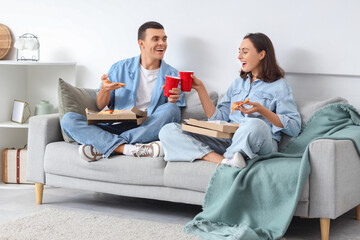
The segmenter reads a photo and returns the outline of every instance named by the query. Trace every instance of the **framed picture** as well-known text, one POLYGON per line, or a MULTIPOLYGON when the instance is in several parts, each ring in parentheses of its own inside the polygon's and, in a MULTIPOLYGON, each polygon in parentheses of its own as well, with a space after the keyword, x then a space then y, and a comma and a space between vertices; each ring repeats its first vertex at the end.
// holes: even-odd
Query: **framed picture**
POLYGON ((15 100, 14 99, 11 121, 14 122, 22 124, 26 122, 29 118, 31 114, 30 108, 28 103, 23 101, 15 100))

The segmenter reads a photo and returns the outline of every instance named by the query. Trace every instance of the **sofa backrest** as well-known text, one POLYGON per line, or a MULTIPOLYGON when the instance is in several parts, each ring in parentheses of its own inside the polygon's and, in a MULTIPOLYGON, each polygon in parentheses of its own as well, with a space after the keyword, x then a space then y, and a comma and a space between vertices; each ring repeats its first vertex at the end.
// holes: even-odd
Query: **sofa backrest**
MULTIPOLYGON (((60 120, 66 112, 73 111, 85 115, 84 109, 88 108, 92 110, 98 110, 96 106, 96 89, 79 88, 75 87, 59 78, 58 96, 59 94, 59 112, 60 120)), ((307 100, 295 100, 302 120, 302 126, 307 122, 314 112, 329 104, 340 102, 347 103, 347 100, 341 97, 336 97, 319 101, 307 100)), ((186 107, 182 109, 182 120, 192 118, 200 120, 207 120, 206 114, 205 114, 198 95, 194 89, 190 92, 186 92, 185 95, 186 107)), ((209 91, 209 95, 215 106, 220 101, 223 96, 214 91, 209 91)), ((279 144, 279 149, 282 149, 291 138, 285 134, 279 144)), ((72 140, 63 133, 64 140, 68 142, 72 142, 72 140)))
MULTIPOLYGON (((182 109, 182 120, 192 118, 199 120, 206 120, 208 119, 202 107, 200 100, 196 91, 192 90, 191 92, 187 92, 185 93, 185 97, 186 107, 182 109)), ((218 94, 214 91, 209 91, 209 94, 210 98, 215 106, 217 106, 216 105, 218 101, 218 94)))

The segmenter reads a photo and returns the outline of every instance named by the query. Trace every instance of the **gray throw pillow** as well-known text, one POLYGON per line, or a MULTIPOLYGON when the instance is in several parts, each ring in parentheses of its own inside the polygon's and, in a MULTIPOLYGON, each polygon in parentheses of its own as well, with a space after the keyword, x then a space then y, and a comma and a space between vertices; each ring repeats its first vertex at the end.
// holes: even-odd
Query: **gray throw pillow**
MULTIPOLYGON (((58 87, 59 114, 60 122, 66 112, 73 112, 81 114, 85 116, 85 108, 92 110, 98 111, 96 103, 96 90, 94 89, 81 88, 75 87, 60 78, 59 80, 58 87)), ((69 138, 63 131, 62 133, 63 137, 66 142, 75 142, 70 138, 69 138)))
MULTIPOLYGON (((208 119, 203 109, 198 95, 196 91, 192 90, 191 92, 185 93, 185 97, 186 107, 182 109, 182 120, 192 118, 199 120, 206 120, 208 119)), ((211 100, 215 106, 216 106, 218 98, 218 94, 214 91, 210 91, 209 94, 211 100)))
POLYGON ((297 100, 296 102, 298 110, 301 116, 301 122, 302 126, 308 121, 313 114, 314 113, 323 107, 330 104, 343 102, 341 103, 347 103, 349 102, 345 99, 341 97, 335 97, 327 99, 318 101, 311 100, 313 101, 305 100, 297 100))
MULTIPOLYGON (((303 127, 310 118, 315 112, 319 110, 323 107, 330 104, 343 102, 341 103, 345 103, 349 102, 345 99, 341 97, 335 97, 327 99, 318 101, 310 100, 297 100, 296 102, 298 110, 301 116, 301 126, 303 127)), ((290 141, 291 137, 285 134, 283 134, 283 136, 280 142, 279 143, 279 150, 280 150, 290 141)))

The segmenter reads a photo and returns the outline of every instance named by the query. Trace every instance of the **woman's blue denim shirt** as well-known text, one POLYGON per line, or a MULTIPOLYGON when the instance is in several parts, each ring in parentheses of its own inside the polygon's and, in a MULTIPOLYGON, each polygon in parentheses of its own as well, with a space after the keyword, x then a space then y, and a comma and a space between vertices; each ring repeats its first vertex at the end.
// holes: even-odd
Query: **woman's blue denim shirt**
POLYGON ((283 78, 273 82, 265 82, 260 79, 256 80, 251 84, 250 77, 249 76, 246 80, 239 78, 235 79, 226 93, 217 106, 214 115, 208 120, 223 120, 228 122, 239 123, 243 118, 248 117, 258 118, 264 120, 268 125, 270 127, 273 139, 280 141, 282 136, 281 132, 291 136, 297 136, 301 129, 301 118, 294 101, 291 88, 283 78), (233 102, 246 100, 249 97, 251 102, 258 102, 268 109, 277 114, 284 127, 282 128, 273 125, 260 114, 258 113, 248 114, 244 114, 240 111, 234 111, 231 115, 231 106, 233 102))

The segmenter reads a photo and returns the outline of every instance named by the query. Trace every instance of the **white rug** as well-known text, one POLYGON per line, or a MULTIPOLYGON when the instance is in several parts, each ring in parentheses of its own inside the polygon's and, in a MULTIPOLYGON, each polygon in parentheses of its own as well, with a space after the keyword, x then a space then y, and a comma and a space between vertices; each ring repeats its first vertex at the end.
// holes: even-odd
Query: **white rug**
POLYGON ((71 239, 76 240, 80 239, 89 240, 113 240, 117 239, 148 240, 183 240, 200 239, 194 236, 183 233, 183 226, 178 224, 168 224, 135 219, 127 219, 111 216, 93 214, 57 209, 48 208, 25 217, 6 223, 0 224, 0 240, 45 240, 71 239))

